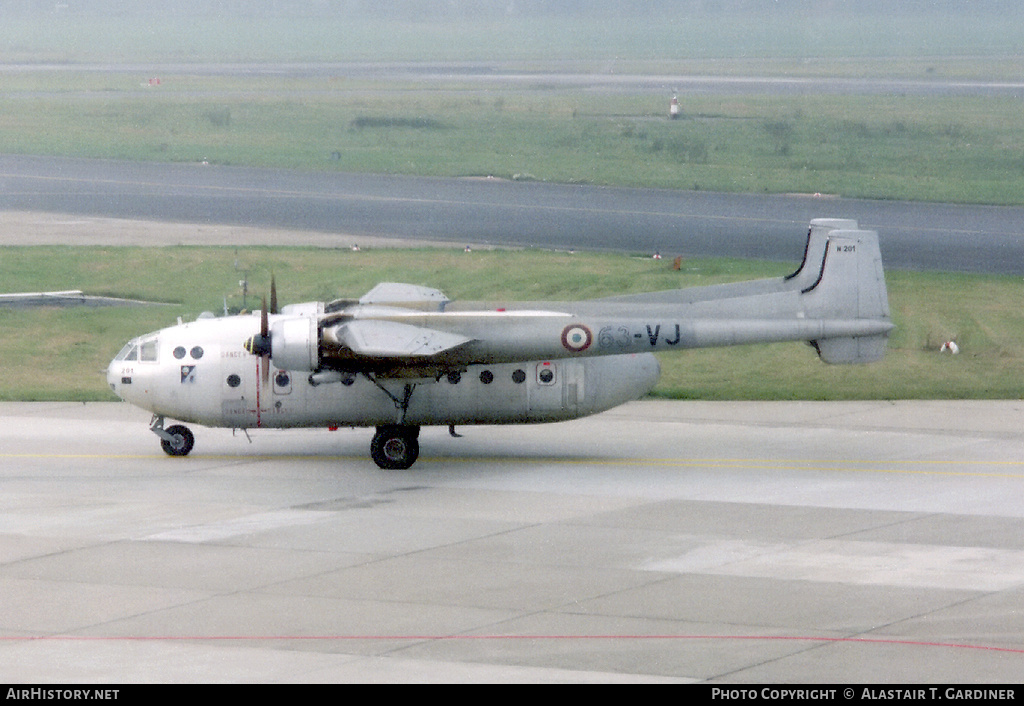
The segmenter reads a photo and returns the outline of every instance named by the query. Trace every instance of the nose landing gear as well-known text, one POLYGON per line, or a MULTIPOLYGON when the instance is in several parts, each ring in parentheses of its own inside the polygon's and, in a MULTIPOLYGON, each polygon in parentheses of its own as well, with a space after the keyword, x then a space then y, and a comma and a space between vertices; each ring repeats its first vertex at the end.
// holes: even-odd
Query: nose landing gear
POLYGON ((187 427, 180 425, 173 425, 164 430, 164 418, 160 416, 155 416, 149 428, 161 439, 161 446, 164 452, 171 456, 187 456, 194 447, 194 435, 187 427))

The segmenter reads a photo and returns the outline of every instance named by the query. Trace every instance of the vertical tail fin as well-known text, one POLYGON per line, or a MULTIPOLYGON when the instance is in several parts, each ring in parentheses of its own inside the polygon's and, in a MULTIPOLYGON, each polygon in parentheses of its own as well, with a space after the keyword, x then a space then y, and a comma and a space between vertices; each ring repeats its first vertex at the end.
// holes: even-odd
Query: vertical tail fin
MULTIPOLYGON (((872 319, 889 322, 890 313, 877 232, 858 230, 832 230, 828 235, 818 277, 801 291, 806 317, 833 319, 872 319)), ((821 339, 813 342, 822 360, 828 363, 856 363, 877 361, 884 355, 888 333, 871 336, 821 339)))
POLYGON ((857 220, 834 218, 815 218, 810 221, 803 259, 797 270, 790 275, 766 279, 701 286, 650 293, 610 296, 595 300, 604 303, 689 304, 735 298, 774 294, 780 292, 799 291, 813 284, 820 277, 820 266, 825 253, 829 234, 837 230, 858 230, 857 220))
POLYGON ((803 259, 797 270, 783 279, 794 286, 798 286, 802 289, 815 280, 819 274, 817 266, 821 261, 824 255, 828 237, 833 230, 858 230, 857 221, 849 219, 827 218, 815 218, 810 221, 803 259))

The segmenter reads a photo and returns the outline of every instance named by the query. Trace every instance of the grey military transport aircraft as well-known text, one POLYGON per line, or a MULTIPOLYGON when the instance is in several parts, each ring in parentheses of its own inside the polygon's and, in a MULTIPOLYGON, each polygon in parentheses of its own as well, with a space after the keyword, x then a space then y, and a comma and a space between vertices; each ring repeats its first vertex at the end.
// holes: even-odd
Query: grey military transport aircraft
POLYGON ((788 341, 808 341, 825 363, 862 363, 881 359, 892 327, 877 235, 846 219, 815 219, 811 223, 800 269, 786 277, 565 303, 478 305, 451 302, 437 289, 385 282, 358 299, 295 304, 278 309, 273 284, 270 305, 253 314, 197 319, 130 340, 108 367, 107 380, 118 397, 154 413, 151 427, 168 455, 185 456, 193 449, 194 434, 182 424, 164 425, 167 418, 208 426, 233 428, 376 427, 369 454, 381 469, 407 469, 417 460, 421 425, 445 425, 455 437, 455 425, 541 423, 592 415, 640 397, 653 388, 661 370, 654 351, 788 341))

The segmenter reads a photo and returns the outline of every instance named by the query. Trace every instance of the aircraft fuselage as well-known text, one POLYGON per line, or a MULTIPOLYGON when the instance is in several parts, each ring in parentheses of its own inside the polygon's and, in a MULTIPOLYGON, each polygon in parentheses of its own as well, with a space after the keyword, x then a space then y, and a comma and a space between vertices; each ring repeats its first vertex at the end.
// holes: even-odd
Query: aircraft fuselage
POLYGON ((630 354, 589 358, 555 358, 464 366, 439 377, 371 380, 368 376, 345 372, 337 373, 329 384, 311 383, 309 371, 291 371, 271 366, 264 385, 260 359, 243 349, 242 343, 260 328, 258 315, 196 320, 132 340, 109 366, 106 377, 112 389, 120 398, 160 415, 208 426, 237 428, 286 427, 373 426, 400 423, 414 425, 485 424, 546 422, 570 419, 603 411, 646 394, 656 383, 661 368, 652 354, 630 354), (402 417, 401 402, 409 385, 415 388, 402 417))

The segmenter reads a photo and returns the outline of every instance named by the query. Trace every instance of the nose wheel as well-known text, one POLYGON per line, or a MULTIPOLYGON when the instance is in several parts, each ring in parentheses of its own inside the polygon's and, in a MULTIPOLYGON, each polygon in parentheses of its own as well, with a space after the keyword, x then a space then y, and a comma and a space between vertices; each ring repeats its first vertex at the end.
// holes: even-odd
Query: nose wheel
POLYGON ((161 439, 161 446, 165 453, 171 456, 184 456, 191 452, 194 445, 194 435, 188 428, 180 425, 170 426, 166 431, 171 437, 161 439))
POLYGON ((420 427, 412 425, 386 425, 378 427, 371 443, 370 449, 371 457, 380 468, 388 470, 404 470, 412 466, 418 457, 419 451, 418 438, 420 427))
POLYGON ((170 456, 187 456, 194 447, 194 435, 187 427, 180 425, 173 425, 165 429, 162 417, 155 417, 150 428, 160 438, 163 451, 170 456))

